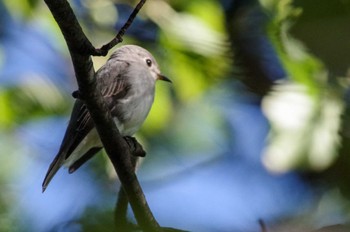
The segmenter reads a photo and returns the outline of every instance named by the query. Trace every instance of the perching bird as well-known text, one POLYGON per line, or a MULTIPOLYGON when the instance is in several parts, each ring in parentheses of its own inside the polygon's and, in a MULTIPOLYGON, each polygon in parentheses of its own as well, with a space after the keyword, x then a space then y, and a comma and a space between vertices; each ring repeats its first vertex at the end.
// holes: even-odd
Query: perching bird
MULTIPOLYGON (((161 74, 157 63, 153 56, 146 50, 138 46, 132 45, 125 45, 116 50, 105 64, 96 72, 96 78, 101 88, 101 92, 108 106, 116 124, 122 136, 131 136, 140 128, 147 116, 150 110, 154 100, 155 88, 155 84, 157 80, 171 81, 161 74)), ((62 165, 69 167, 69 173, 72 173, 95 154, 103 147, 93 122, 86 106, 82 100, 77 99, 74 105, 68 126, 58 153, 49 168, 42 185, 43 193, 53 177, 62 165)))

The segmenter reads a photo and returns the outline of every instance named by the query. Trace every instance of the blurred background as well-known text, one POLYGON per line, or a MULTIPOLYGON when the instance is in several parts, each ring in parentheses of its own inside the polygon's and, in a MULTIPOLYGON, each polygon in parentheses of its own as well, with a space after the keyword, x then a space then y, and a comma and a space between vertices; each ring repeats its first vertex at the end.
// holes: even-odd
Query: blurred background
MULTIPOLYGON (((260 231, 259 220, 263 220, 269 231, 312 231, 326 226, 349 223, 350 209, 350 122, 349 62, 350 44, 350 0, 220 0, 153 0, 147 2, 127 33, 123 44, 138 44, 150 50, 159 62, 163 73, 172 79, 173 85, 158 82, 154 106, 142 129, 136 136, 147 152, 147 156, 141 160, 138 175, 153 213, 161 225, 192 231, 239 231, 246 232, 260 231)), ((77 87, 71 62, 65 42, 51 14, 42 0, 0 0, 0 231, 40 232, 57 231, 113 231, 113 211, 119 183, 107 156, 102 152, 72 175, 65 169, 59 171, 44 194, 41 193, 41 184, 46 172, 58 149, 67 124, 74 99, 70 95, 77 87)), ((89 0, 70 0, 71 5, 84 29, 95 46, 99 47, 110 40, 122 26, 135 6, 137 1, 89 0)), ((103 65, 108 57, 94 57, 95 69, 103 65)))

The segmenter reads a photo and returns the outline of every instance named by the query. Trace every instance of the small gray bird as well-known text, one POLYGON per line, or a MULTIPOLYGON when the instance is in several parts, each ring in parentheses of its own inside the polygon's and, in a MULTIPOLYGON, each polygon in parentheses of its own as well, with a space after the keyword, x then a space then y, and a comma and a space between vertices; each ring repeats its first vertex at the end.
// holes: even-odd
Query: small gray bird
MULTIPOLYGON (((97 72, 96 77, 101 87, 101 92, 110 110, 116 124, 122 136, 131 136, 140 128, 147 116, 150 110, 154 100, 155 88, 155 84, 157 80, 171 81, 161 74, 157 63, 153 56, 146 50, 138 46, 132 45, 125 45, 116 50, 109 59, 97 72)), ((62 165, 69 167, 69 173, 72 173, 95 154, 103 147, 96 129, 85 104, 81 100, 77 99, 74 105, 68 126, 58 153, 49 168, 42 185, 43 193, 53 177, 62 165)))

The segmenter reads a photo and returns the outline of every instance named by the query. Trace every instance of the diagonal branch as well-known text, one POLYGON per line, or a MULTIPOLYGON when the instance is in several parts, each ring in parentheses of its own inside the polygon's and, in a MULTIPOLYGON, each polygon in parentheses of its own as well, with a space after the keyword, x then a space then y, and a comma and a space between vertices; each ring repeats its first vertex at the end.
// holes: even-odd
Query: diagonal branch
MULTIPOLYGON (((134 172, 132 163, 130 159, 131 154, 127 144, 120 134, 112 118, 108 108, 101 95, 95 76, 95 72, 90 55, 96 53, 96 49, 92 45, 82 30, 69 4, 66 0, 44 0, 52 13, 62 32, 66 41, 72 60, 79 88, 79 96, 84 100, 94 122, 105 149, 118 175, 124 190, 127 195, 137 221, 140 227, 145 231, 160 231, 159 225, 154 218, 150 209, 147 203, 140 185, 134 172)), ((120 36, 122 36, 129 25, 124 28, 120 36)))
POLYGON ((65 39, 68 47, 71 53, 74 53, 87 56, 94 52, 95 49, 84 33, 72 9, 69 4, 66 0, 60 0, 56 1, 50 0, 44 0, 48 6, 55 20, 58 24, 65 39))

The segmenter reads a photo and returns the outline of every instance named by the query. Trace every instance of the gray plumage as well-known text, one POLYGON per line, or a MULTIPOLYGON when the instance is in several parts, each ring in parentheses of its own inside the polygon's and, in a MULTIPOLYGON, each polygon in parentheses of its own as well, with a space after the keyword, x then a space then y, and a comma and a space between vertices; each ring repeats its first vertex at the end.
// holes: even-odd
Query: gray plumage
MULTIPOLYGON (((156 80, 160 80, 171 81, 161 74, 157 63, 153 56, 146 50, 138 46, 132 45, 125 45, 116 50, 111 56, 104 66, 99 69, 96 74, 97 81, 101 87, 101 92, 110 110, 116 124, 122 136, 131 136, 139 129, 149 112, 154 100, 155 84, 156 80)), ((74 105, 68 126, 58 153, 49 168, 42 185, 44 191, 57 171, 63 165, 69 167, 69 173, 73 172, 100 150, 103 147, 86 106, 81 100, 77 99, 74 105)))

